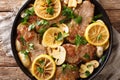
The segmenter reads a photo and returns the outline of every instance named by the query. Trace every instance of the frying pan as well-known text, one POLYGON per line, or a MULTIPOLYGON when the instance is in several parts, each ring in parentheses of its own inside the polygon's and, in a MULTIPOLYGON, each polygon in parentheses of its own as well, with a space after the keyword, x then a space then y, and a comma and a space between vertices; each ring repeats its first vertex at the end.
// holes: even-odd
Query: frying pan
MULTIPOLYGON (((92 79, 100 73, 104 67, 110 56, 112 48, 113 38, 112 26, 108 17, 108 16, 103 8, 96 0, 92 0, 91 2, 95 5, 95 11, 94 15, 101 14, 103 15, 101 18, 105 23, 107 26, 110 34, 109 43, 110 43, 109 48, 105 51, 104 52, 103 56, 100 60, 99 58, 100 66, 96 69, 95 69, 93 73, 89 77, 85 79, 81 79, 81 78, 77 80, 91 80, 92 79)), ((34 76, 28 71, 29 70, 25 68, 21 62, 17 53, 18 53, 16 49, 15 41, 17 36, 17 27, 20 22, 21 18, 20 15, 23 10, 27 8, 30 3, 34 3, 34 0, 28 0, 19 11, 14 21, 11 33, 11 45, 13 54, 16 61, 18 65, 21 69, 30 79, 35 80, 36 80, 34 76)))

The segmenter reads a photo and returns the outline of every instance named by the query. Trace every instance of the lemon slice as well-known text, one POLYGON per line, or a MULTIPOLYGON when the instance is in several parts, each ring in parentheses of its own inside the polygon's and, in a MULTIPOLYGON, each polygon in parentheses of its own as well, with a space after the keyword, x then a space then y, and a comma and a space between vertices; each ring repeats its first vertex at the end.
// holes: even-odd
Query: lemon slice
POLYGON ((63 43, 63 40, 56 40, 56 37, 60 35, 58 34, 61 33, 61 38, 63 34, 63 32, 60 28, 54 27, 52 27, 50 28, 45 32, 43 36, 42 45, 46 47, 55 48, 59 46, 63 43))
POLYGON ((57 17, 57 15, 58 17, 61 11, 61 4, 60 0, 53 0, 49 0, 50 1, 48 5, 48 1, 47 3, 48 0, 39 0, 35 0, 34 6, 34 10, 37 16, 39 16, 39 17, 47 20, 51 20, 57 17), (48 12, 52 11, 53 14, 50 14, 46 11, 50 11, 48 12))
POLYGON ((108 49, 109 45, 109 41, 108 41, 103 45, 103 49, 106 50, 108 49))
POLYGON ((86 29, 85 33, 85 37, 88 42, 93 45, 98 46, 102 46, 103 45, 108 41, 109 37, 109 32, 106 26, 107 25, 102 24, 104 23, 98 22, 97 22, 90 24, 86 29))
POLYGON ((32 64, 32 68, 31 69, 33 76, 35 76, 36 79, 41 80, 50 80, 54 75, 56 68, 55 62, 54 61, 50 56, 43 54, 41 55, 40 55, 36 58, 35 59, 32 64))

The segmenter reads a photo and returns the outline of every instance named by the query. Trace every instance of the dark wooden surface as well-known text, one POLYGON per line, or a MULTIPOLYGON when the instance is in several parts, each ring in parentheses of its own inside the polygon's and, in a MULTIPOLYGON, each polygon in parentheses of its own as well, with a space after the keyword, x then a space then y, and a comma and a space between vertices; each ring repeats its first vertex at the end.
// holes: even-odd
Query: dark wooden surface
MULTIPOLYGON (((4 52, 0 49, 0 80, 28 80, 29 78, 20 70, 15 61, 13 57, 7 57, 4 52)), ((100 0, 100 4, 103 6, 107 13, 110 19, 112 24, 117 31, 120 32, 120 0, 100 0)), ((20 5, 21 5, 21 3, 25 0, 0 0, 0 17, 4 17, 7 16, 8 13, 12 13, 15 9, 17 7, 20 5)))

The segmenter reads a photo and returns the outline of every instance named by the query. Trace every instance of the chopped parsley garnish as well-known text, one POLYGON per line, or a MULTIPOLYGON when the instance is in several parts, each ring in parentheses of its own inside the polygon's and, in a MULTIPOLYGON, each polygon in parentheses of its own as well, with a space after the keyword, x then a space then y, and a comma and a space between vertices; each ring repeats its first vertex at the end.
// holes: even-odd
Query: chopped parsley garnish
POLYGON ((45 64, 44 61, 44 60, 39 60, 39 62, 42 66, 43 65, 45 64))
POLYGON ((29 49, 32 50, 34 49, 34 44, 32 43, 29 44, 29 49))
POLYGON ((103 16, 102 14, 97 14, 99 15, 94 16, 92 20, 92 22, 97 22, 95 21, 103 16))
POLYGON ((75 44, 76 46, 83 45, 87 44, 87 42, 85 38, 81 36, 77 35, 75 37, 75 44))
POLYGON ((88 71, 86 71, 85 74, 87 77, 90 76, 90 72, 88 71))
POLYGON ((40 26, 45 26, 49 25, 49 22, 48 21, 43 19, 44 20, 37 21, 37 25, 40 26))
POLYGON ((25 39, 24 39, 22 35, 20 38, 20 42, 21 41, 24 46, 26 43, 25 39))
POLYGON ((63 40, 63 36, 61 32, 59 32, 57 36, 54 38, 59 41, 63 40))
POLYGON ((28 28, 28 31, 30 31, 34 29, 35 28, 35 24, 30 24, 28 28))
POLYGON ((84 54, 86 55, 82 56, 87 59, 90 59, 90 55, 87 53, 84 54))
POLYGON ((54 11, 53 7, 49 7, 46 9, 47 13, 50 13, 48 14, 53 15, 54 11))
POLYGON ((82 17, 80 16, 77 17, 73 20, 78 24, 80 24, 82 20, 82 17))
POLYGON ((27 57, 29 53, 29 51, 27 50, 23 50, 20 52, 26 56, 24 57, 27 57))
POLYGON ((72 9, 65 6, 64 6, 62 11, 62 15, 67 17, 67 20, 66 18, 60 21, 60 23, 63 23, 69 20, 70 19, 74 19, 74 20, 78 25, 82 20, 82 16, 79 16, 75 14, 74 13, 72 9))
POLYGON ((44 32, 48 29, 44 27, 42 29, 41 27, 38 31, 38 33, 41 35, 39 36, 43 36, 44 32))
POLYGON ((103 37, 102 36, 100 33, 97 37, 97 40, 99 40, 103 37))
POLYGON ((74 71, 77 70, 77 66, 72 65, 68 64, 63 64, 62 67, 62 71, 66 70, 64 69, 69 69, 74 71))
POLYGON ((69 36, 69 34, 67 33, 63 33, 63 35, 60 31, 56 37, 55 35, 55 39, 59 41, 63 40, 65 37, 69 36))
POLYGON ((75 16, 73 10, 65 6, 64 6, 62 11, 62 15, 68 17, 66 18, 71 18, 71 19, 75 18, 75 16))
POLYGON ((23 18, 22 19, 22 23, 27 23, 27 22, 29 18, 29 16, 33 15, 34 13, 34 8, 32 7, 33 8, 29 8, 24 11, 24 15, 25 14, 23 18))
POLYGON ((69 36, 69 33, 65 33, 65 31, 63 34, 63 38, 65 38, 69 36))
POLYGON ((24 16, 26 17, 22 18, 22 22, 23 24, 27 23, 27 22, 29 18, 29 16, 24 16))
POLYGON ((50 5, 52 1, 50 0, 46 0, 47 4, 50 5))
POLYGON ((87 64, 87 68, 91 67, 92 65, 93 67, 93 64, 89 64, 88 66, 87 64))
POLYGON ((37 71, 41 73, 45 72, 44 71, 44 69, 40 67, 37 67, 37 71))
POLYGON ((59 26, 55 23, 54 23, 49 26, 53 27, 57 27, 59 26))
POLYGON ((62 71, 64 71, 64 70, 67 66, 67 64, 63 64, 62 67, 62 71))
POLYGON ((95 18, 92 19, 96 20, 102 17, 104 15, 101 14, 99 14, 93 17, 95 18))
POLYGON ((105 60, 105 56, 102 56, 100 60, 102 61, 100 62, 104 62, 105 60))
POLYGON ((69 22, 71 19, 72 18, 66 18, 64 19, 59 21, 60 23, 60 24, 69 22))

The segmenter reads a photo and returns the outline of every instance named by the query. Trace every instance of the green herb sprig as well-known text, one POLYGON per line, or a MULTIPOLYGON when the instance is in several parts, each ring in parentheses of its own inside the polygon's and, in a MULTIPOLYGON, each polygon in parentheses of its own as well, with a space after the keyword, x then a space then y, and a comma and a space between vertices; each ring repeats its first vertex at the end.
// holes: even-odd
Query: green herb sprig
POLYGON ((75 44, 76 46, 83 45, 87 44, 87 42, 85 38, 81 36, 77 35, 75 37, 75 44))
POLYGON ((24 14, 26 15, 22 18, 22 22, 23 24, 27 23, 27 22, 29 18, 29 16, 33 15, 34 13, 34 8, 32 7, 33 8, 29 8, 25 10, 23 14, 24 14))

